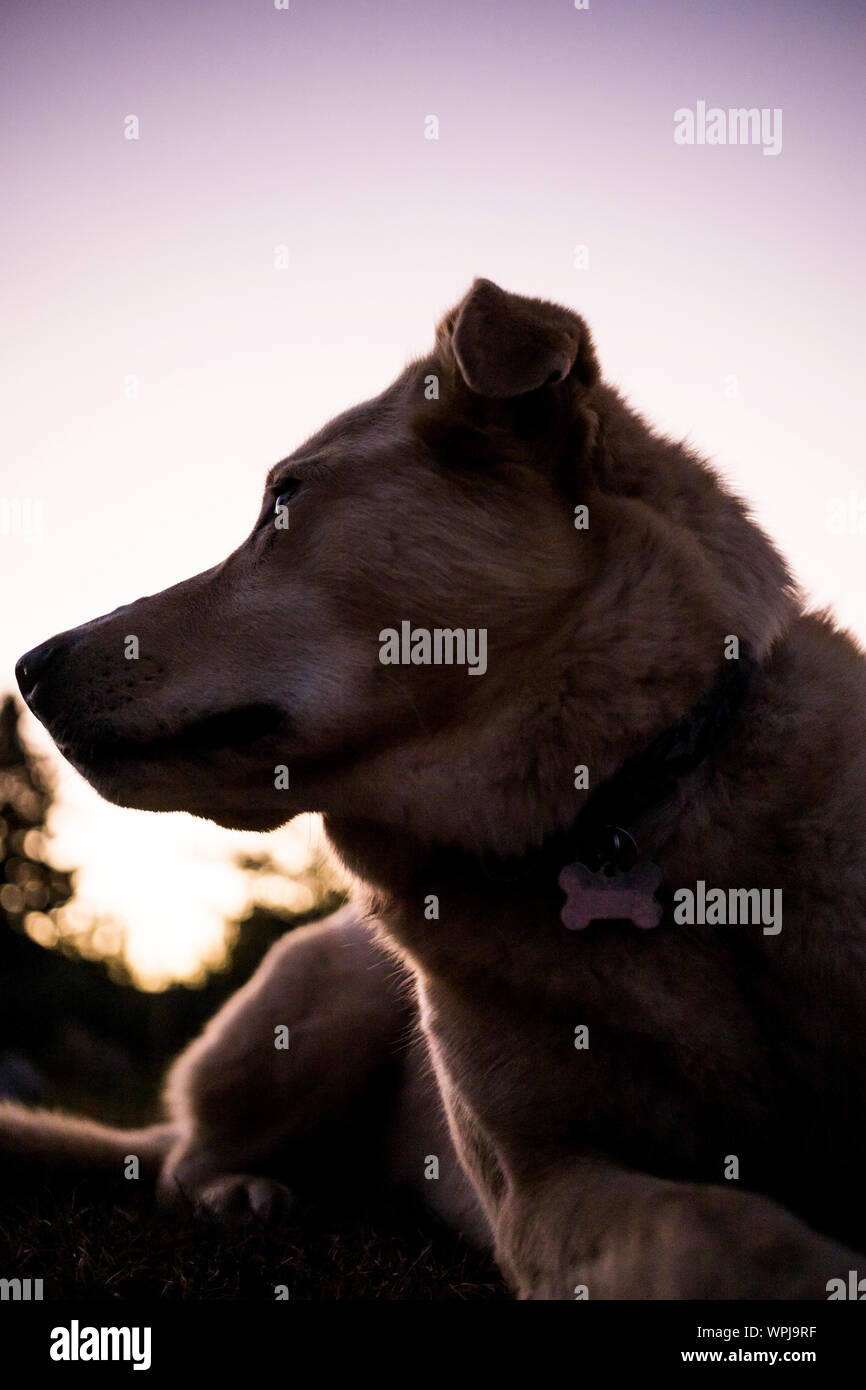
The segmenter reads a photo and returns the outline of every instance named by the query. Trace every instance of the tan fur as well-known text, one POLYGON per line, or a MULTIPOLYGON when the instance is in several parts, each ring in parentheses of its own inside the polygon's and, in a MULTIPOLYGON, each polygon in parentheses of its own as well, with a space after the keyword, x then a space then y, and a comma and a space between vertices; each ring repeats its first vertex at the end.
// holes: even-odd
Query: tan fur
POLYGON ((160 1179, 224 1210, 240 1199, 266 1211, 309 1169, 363 1118, 387 1141, 380 1172, 416 1187, 480 1240, 490 1224, 500 1265, 522 1298, 571 1298, 579 1285, 593 1298, 826 1297, 826 1282, 857 1266, 849 1245, 866 1245, 858 1191, 864 1155, 860 1089, 866 1046, 863 1000, 866 757, 858 734, 866 684, 861 653, 822 616, 807 616, 776 550, 703 461, 652 432, 600 378, 589 331, 577 314, 479 282, 440 326, 434 353, 408 368, 381 397, 338 418, 274 470, 257 531, 216 569, 53 640, 22 660, 26 694, 69 758, 107 798, 151 810, 185 809, 231 825, 272 828, 303 809, 323 812, 330 840, 371 898, 388 951, 414 977, 424 1037, 467 1188, 424 1082, 427 1059, 405 1043, 411 1006, 355 917, 287 941, 179 1063, 169 1092, 180 1138, 160 1179), (574 789, 573 767, 588 765, 591 790, 690 708, 711 685, 733 634, 759 661, 747 701, 708 759, 635 828, 670 890, 696 884, 783 890, 784 929, 663 925, 646 933, 620 921, 565 933, 555 873, 539 870, 531 849, 573 821, 588 793, 574 789), (461 666, 382 666, 378 634, 405 619, 417 627, 486 628, 488 671, 475 679, 461 666), (286 1067, 272 1053, 273 1026, 294 1021, 304 1043, 286 1067), (302 480, 283 536, 268 521, 287 476, 302 480), (442 1159, 443 1185, 422 1178, 428 1155, 442 1159), (141 660, 123 660, 125 634, 139 635, 141 660), (291 790, 274 787, 275 764, 291 768, 291 790), (730 1154, 740 1158, 740 1182, 722 1178, 730 1154), (574 506, 589 506, 589 529, 574 528, 574 506), (572 1046, 579 1024, 590 1028, 589 1050, 572 1046), (439 899, 439 919, 424 916, 430 895, 439 899))

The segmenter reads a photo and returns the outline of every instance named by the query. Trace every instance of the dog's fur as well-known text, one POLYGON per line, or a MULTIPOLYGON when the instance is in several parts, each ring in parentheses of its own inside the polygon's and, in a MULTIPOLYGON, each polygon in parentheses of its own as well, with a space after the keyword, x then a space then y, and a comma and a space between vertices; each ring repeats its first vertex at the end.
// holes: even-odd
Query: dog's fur
MULTIPOLYGON (((382 396, 339 417, 272 471, 258 525, 246 543, 217 568, 55 638, 21 660, 22 689, 64 753, 105 797, 130 807, 189 811, 231 826, 272 829, 300 811, 320 811, 335 850, 370 893, 375 923, 352 911, 285 939, 174 1068, 168 1090, 171 1120, 139 1141, 166 1196, 182 1191, 222 1211, 242 1202, 264 1212, 313 1174, 343 1183, 360 1150, 387 1180, 415 1184, 441 1214, 479 1240, 492 1239, 500 1266, 521 1298, 631 1298, 826 1297, 827 1280, 847 1275, 866 1239, 860 1199, 863 1135, 866 754, 860 732, 866 677, 859 650, 823 616, 807 616, 775 549, 708 467, 685 448, 657 436, 601 378, 587 325, 569 309, 508 294, 482 279, 440 326, 433 354, 409 366, 382 396), (574 766, 588 766, 591 792, 710 689, 733 634, 758 664, 745 702, 706 760, 635 827, 642 849, 662 866, 666 890, 696 884, 783 889, 784 928, 676 926, 670 912, 652 932, 613 920, 573 935, 562 928, 557 875, 537 847, 573 821, 589 793, 575 788, 574 766), (463 666, 381 665, 378 634, 406 619, 416 626, 488 630, 488 672, 474 680, 463 666), (288 477, 300 481, 285 532, 270 523, 288 477), (409 1044, 414 1008, 413 982, 424 1045, 409 1044), (287 1053, 272 1045, 278 1024, 292 1029, 287 1053), (140 659, 123 659, 127 635, 139 637, 140 659), (280 764, 290 768, 290 790, 274 786, 280 764), (589 1027, 589 1048, 574 1048, 577 1026, 589 1027), (730 1155, 739 1158, 739 1181, 725 1180, 730 1155), (588 529, 573 524, 580 505, 589 507, 588 529)), ((7 1107, 0 1122, 0 1150, 53 1163, 116 1164, 131 1138, 7 1107)))

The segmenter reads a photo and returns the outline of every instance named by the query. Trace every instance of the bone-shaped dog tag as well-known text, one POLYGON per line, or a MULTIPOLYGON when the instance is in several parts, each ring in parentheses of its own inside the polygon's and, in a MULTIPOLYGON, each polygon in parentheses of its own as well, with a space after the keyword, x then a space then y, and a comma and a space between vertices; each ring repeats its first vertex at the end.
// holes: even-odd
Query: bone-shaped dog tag
POLYGON ((558 881, 567 898, 561 912, 561 920, 570 931, 584 930, 595 919, 624 919, 643 929, 655 928, 661 919, 663 908, 654 895, 661 881, 662 872, 658 865, 645 861, 627 870, 609 874, 591 871, 581 863, 573 863, 562 869, 558 881))

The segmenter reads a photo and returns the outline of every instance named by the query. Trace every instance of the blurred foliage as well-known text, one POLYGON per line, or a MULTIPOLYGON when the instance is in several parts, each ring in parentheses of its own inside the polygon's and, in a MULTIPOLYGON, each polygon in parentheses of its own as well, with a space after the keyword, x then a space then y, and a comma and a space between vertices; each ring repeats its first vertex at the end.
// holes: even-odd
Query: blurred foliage
POLYGON ((94 922, 89 932, 65 932, 63 908, 74 898, 74 875, 51 866, 46 825, 53 800, 47 768, 21 740, 17 702, 9 695, 0 707, 0 1096, 60 1105, 120 1123, 138 1123, 154 1113, 160 1079, 167 1064, 231 994, 249 978, 270 946, 289 930, 331 912, 343 900, 321 863, 314 863, 303 875, 313 907, 303 912, 288 912, 256 901, 256 879, 281 872, 265 855, 242 861, 241 866, 250 876, 252 905, 244 920, 230 925, 225 962, 194 985, 176 984, 159 993, 143 992, 132 983, 121 956, 105 957, 97 950, 101 941, 120 940, 120 932, 109 923, 94 922))

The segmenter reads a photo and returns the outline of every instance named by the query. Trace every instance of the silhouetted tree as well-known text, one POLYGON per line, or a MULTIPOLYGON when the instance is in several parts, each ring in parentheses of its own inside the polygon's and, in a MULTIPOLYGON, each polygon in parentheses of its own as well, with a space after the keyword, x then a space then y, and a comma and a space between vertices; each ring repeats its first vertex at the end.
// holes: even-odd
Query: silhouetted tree
POLYGON ((32 911, 47 913, 56 910, 68 901, 73 891, 72 874, 53 868, 45 858, 45 826, 52 799, 51 789, 41 765, 23 743, 19 731, 19 711, 14 697, 8 695, 0 707, 0 939, 10 930, 21 931, 26 915, 32 911))

